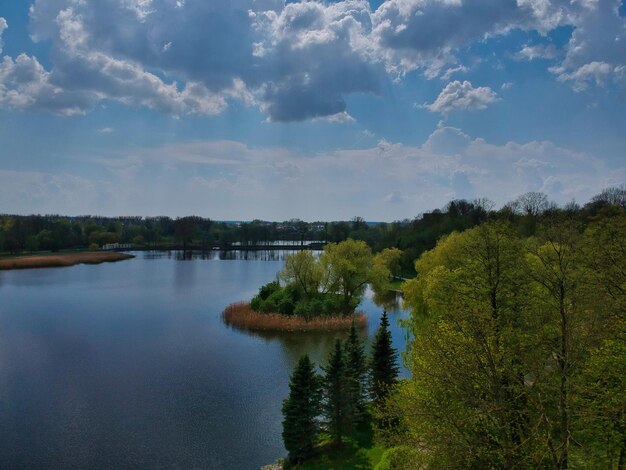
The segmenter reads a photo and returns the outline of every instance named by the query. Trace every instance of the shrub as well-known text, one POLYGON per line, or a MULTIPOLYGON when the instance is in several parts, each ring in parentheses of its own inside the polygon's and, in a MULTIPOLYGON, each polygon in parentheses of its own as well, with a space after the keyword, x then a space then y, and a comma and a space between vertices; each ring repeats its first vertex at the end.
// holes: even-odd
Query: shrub
POLYGON ((258 296, 261 300, 265 300, 269 298, 272 294, 281 289, 279 284, 277 281, 273 281, 263 286, 259 289, 259 293, 258 296))

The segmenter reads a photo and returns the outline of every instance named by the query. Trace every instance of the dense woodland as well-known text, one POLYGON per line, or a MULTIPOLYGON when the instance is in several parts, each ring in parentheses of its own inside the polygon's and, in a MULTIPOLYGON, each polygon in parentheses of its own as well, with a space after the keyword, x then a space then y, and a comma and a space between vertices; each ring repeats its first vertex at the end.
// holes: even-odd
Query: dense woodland
POLYGON ((405 301, 412 314, 408 323, 413 339, 403 357, 413 376, 396 387, 385 412, 399 424, 381 435, 387 446, 412 449, 414 468, 477 469, 491 468, 626 469, 626 256, 626 215, 622 205, 606 205, 600 210, 586 213, 561 211, 540 217, 530 235, 520 234, 519 227, 506 220, 491 220, 471 229, 441 238, 434 249, 423 253, 414 265, 418 275, 403 285, 405 301))
POLYGON ((169 217, 119 217, 113 218, 90 216, 68 217, 53 215, 0 215, 0 253, 13 254, 27 252, 93 248, 112 243, 132 243, 138 246, 174 246, 198 249, 222 248, 278 242, 308 243, 313 242, 339 242, 349 239, 365 241, 375 253, 392 246, 402 250, 401 268, 407 277, 413 273, 413 262, 422 252, 433 248, 440 237, 453 231, 462 231, 489 220, 508 221, 522 237, 534 234, 541 217, 566 213, 585 225, 609 205, 625 206, 626 190, 623 185, 603 191, 582 207, 573 202, 562 207, 550 202, 544 194, 532 192, 521 196, 497 210, 487 199, 450 201, 444 208, 420 214, 414 218, 390 223, 371 223, 358 216, 349 221, 327 222, 306 222, 296 219, 283 222, 268 222, 257 220, 249 222, 218 222, 210 219, 192 216, 173 219, 169 217))

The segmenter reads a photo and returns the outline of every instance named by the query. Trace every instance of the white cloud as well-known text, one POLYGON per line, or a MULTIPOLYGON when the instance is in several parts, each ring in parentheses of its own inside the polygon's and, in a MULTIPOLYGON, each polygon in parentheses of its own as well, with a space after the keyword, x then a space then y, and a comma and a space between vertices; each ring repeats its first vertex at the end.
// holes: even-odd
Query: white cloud
POLYGON ((340 150, 305 156, 282 148, 251 147, 236 141, 200 141, 119 151, 84 162, 96 166, 91 173, 99 175, 91 179, 78 175, 19 172, 0 172, 0 197, 5 205, 23 213, 54 211, 109 214, 130 213, 145 215, 179 214, 182 206, 188 212, 218 218, 260 218, 282 220, 295 216, 307 219, 348 219, 359 213, 373 220, 403 219, 443 205, 453 198, 487 197, 500 205, 527 191, 545 191, 551 199, 564 203, 573 199, 585 202, 602 188, 626 181, 626 167, 609 168, 598 158, 545 141, 494 143, 471 136, 459 129, 440 124, 422 145, 411 146, 385 141, 368 148, 340 150), (375 179, 376 185, 362 184, 375 179))
POLYGON ((550 70, 558 74, 558 80, 564 82, 571 82, 573 89, 579 92, 587 89, 590 84, 601 86, 605 85, 609 79, 613 76, 614 72, 618 72, 617 68, 605 62, 599 62, 596 61, 585 64, 569 73, 562 67, 557 67, 550 70))
POLYGON ((36 58, 21 54, 14 60, 6 55, 0 63, 0 106, 15 109, 27 109, 32 108, 49 110, 64 115, 73 115, 81 113, 95 104, 96 97, 88 93, 68 91, 52 83, 50 73, 46 71, 36 58))
POLYGON ((516 54, 516 58, 520 60, 530 60, 528 61, 539 59, 555 59, 558 55, 558 51, 556 47, 552 44, 547 45, 541 44, 535 45, 526 45, 516 54))
POLYGON ((4 32, 8 27, 8 24, 5 18, 1 17, 0 18, 0 53, 2 53, 3 49, 3 43, 2 36, 4 32))
MULTIPOLYGON (((618 14, 619 0, 580 1, 560 0, 387 0, 373 12, 367 0, 320 1, 242 0, 183 1, 179 0, 111 0, 95 2, 72 0, 35 0, 31 10, 32 38, 52 44, 52 68, 40 72, 56 95, 29 93, 37 84, 0 82, 5 95, 1 105, 15 107, 16 99, 6 98, 7 93, 19 94, 29 109, 45 109, 65 114, 88 111, 100 100, 113 99, 134 106, 145 106, 171 115, 221 113, 233 100, 260 107, 271 121, 294 121, 349 114, 345 97, 353 93, 381 93, 389 73, 396 80, 417 69, 429 79, 440 77, 447 81, 456 73, 468 72, 456 56, 472 44, 519 29, 545 34, 559 26, 572 25, 574 34, 563 49, 563 59, 552 70, 559 80, 578 88, 626 81, 625 19, 618 14), (589 64, 608 64, 609 68, 591 72, 589 64)), ((526 45, 516 56, 523 59, 558 58, 554 45, 526 45)), ((475 95, 474 108, 483 106, 494 97, 475 95)))
POLYGON ((449 80, 454 74, 459 73, 466 73, 470 70, 469 69, 468 67, 461 65, 457 65, 459 66, 448 68, 445 72, 440 78, 444 80, 449 80))
POLYGON ((351 123, 356 121, 352 116, 345 111, 331 115, 312 119, 315 121, 323 121, 333 123, 351 123))
POLYGON ((622 0, 603 0, 595 2, 586 2, 584 12, 578 17, 571 37, 565 48, 566 53, 562 62, 550 69, 557 77, 559 81, 570 83, 574 91, 582 91, 591 85, 600 86, 606 86, 612 83, 616 83, 626 86, 626 78, 622 72, 626 64, 626 17, 620 15, 619 10, 622 0))
POLYGON ((114 132, 114 129, 110 127, 106 127, 102 128, 99 128, 97 132, 101 134, 110 134, 114 132))
POLYGON ((433 103, 422 105, 421 106, 431 111, 446 114, 456 111, 468 111, 481 110, 498 100, 497 94, 490 87, 476 87, 475 89, 469 81, 454 81, 449 83, 440 93, 433 103))

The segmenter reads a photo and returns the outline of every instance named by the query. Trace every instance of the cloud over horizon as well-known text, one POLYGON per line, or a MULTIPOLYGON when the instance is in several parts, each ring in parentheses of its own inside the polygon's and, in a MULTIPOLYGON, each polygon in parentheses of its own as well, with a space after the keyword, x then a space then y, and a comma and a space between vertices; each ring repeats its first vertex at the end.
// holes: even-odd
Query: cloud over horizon
POLYGON ((57 212, 57 207, 65 207, 69 214, 133 215, 179 215, 178 208, 183 207, 188 212, 220 219, 250 219, 285 220, 296 216, 310 220, 349 219, 355 215, 365 215, 370 220, 400 220, 445 205, 450 199, 486 197, 501 205, 528 191, 543 191, 552 199, 562 204, 575 199, 584 203, 602 188, 623 182, 626 177, 626 168, 608 168, 601 160, 545 141, 513 142, 497 145, 480 138, 474 138, 457 128, 440 124, 421 146, 411 146, 383 141, 370 148, 336 150, 307 157, 279 147, 254 148, 237 141, 203 141, 179 143, 115 153, 88 160, 100 176, 91 178, 63 172, 0 171, 0 200, 22 213, 57 212), (357 207, 369 209, 364 214, 355 209, 354 201, 358 201, 357 207), (363 183, 374 178, 378 181, 375 186, 363 183), (168 180, 160 177, 167 172, 168 180))

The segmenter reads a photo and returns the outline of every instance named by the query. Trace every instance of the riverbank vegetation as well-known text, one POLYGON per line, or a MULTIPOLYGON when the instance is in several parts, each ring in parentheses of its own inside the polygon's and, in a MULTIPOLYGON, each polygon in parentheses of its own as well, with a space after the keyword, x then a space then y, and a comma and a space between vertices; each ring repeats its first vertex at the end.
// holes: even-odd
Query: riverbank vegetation
POLYGON ((98 264, 106 262, 114 262, 132 258, 135 256, 123 253, 97 251, 99 252, 84 251, 86 252, 61 253, 33 256, 13 257, 4 259, 0 259, 0 270, 22 269, 72 266, 78 264, 98 264))
POLYGON ((383 403, 383 398, 397 381, 397 352, 392 348, 386 312, 382 317, 370 359, 366 358, 363 345, 353 324, 346 342, 337 341, 320 375, 307 356, 302 357, 295 368, 290 381, 290 392, 283 404, 283 440, 289 453, 286 467, 305 469, 330 468, 372 468, 382 456, 383 450, 375 445, 373 439, 373 429, 377 425, 371 411, 383 403))

